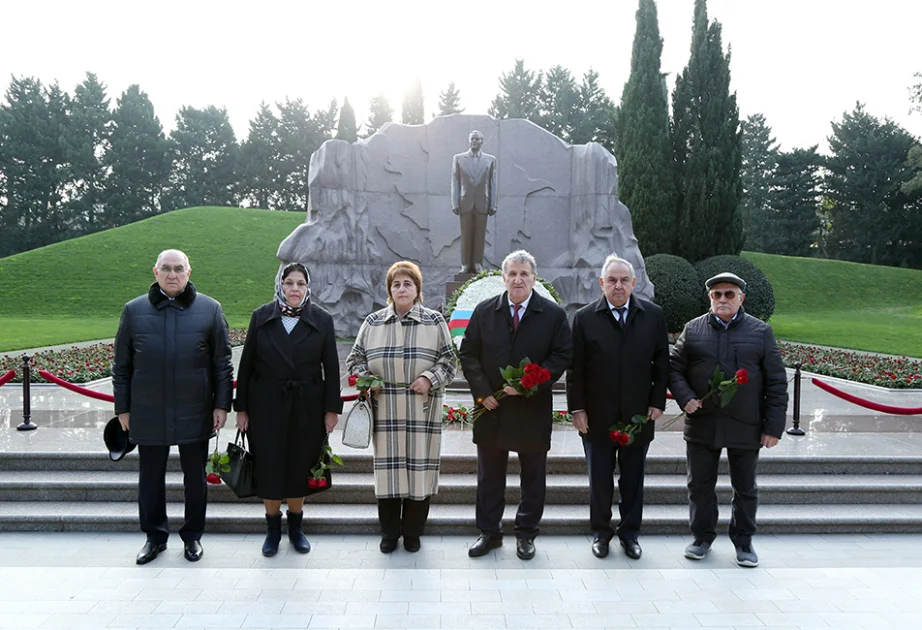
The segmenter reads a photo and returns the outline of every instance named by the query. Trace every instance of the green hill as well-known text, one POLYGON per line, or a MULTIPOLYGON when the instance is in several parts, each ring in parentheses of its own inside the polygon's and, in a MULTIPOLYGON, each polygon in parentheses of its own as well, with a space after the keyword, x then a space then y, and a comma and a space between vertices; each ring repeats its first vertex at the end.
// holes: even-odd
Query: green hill
MULTIPOLYGON (((174 246, 190 255, 193 281, 199 289, 221 301, 231 326, 245 326, 252 309, 270 299, 277 262, 275 255, 279 244, 304 218, 304 214, 247 209, 204 207, 175 211, 140 222, 0 259, 0 351, 110 337, 115 333, 122 304, 143 292, 153 279, 151 269, 159 252, 174 246)), ((746 253, 747 257, 765 272, 775 289, 776 307, 771 323, 780 339, 922 357, 922 271, 832 261, 746 253)))

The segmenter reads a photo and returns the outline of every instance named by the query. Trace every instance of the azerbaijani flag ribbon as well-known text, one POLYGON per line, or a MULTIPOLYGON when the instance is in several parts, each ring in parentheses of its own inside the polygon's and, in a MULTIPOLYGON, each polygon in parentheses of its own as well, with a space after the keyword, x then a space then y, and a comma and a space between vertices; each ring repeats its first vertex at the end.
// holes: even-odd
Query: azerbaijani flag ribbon
POLYGON ((474 310, 469 310, 455 309, 452 314, 448 323, 448 327, 452 338, 463 336, 472 314, 474 310))

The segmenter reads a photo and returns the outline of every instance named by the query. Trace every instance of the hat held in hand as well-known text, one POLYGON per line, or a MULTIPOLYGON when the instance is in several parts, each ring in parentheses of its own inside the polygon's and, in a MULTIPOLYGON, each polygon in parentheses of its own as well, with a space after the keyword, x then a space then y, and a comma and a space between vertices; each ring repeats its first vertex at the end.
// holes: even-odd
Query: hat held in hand
POLYGON ((123 429, 117 416, 114 417, 106 424, 103 435, 103 439, 112 461, 119 461, 136 448, 136 444, 129 440, 129 432, 123 429))

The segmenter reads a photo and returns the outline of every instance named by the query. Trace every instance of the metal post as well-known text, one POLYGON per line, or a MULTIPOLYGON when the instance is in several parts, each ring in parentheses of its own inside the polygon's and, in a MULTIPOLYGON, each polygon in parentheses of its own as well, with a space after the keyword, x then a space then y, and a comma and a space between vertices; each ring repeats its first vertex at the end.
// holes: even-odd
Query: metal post
POLYGON ((23 377, 23 422, 17 426, 17 430, 24 431, 34 430, 39 427, 31 421, 31 405, 30 382, 30 367, 31 357, 28 355, 23 355, 22 359, 23 377))
POLYGON ((800 428, 801 384, 801 370, 802 364, 798 361, 794 366, 795 370, 794 379, 794 396, 793 419, 793 426, 785 431, 790 435, 801 436, 805 435, 805 431, 800 428))

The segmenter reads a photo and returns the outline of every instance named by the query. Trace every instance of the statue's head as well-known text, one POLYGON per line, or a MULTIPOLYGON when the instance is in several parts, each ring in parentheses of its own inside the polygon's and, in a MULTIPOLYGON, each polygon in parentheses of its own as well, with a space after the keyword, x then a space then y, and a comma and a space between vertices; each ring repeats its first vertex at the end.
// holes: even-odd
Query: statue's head
POLYGON ((478 151, 481 147, 483 143, 483 134, 477 130, 473 130, 469 136, 469 141, 471 150, 478 151))

